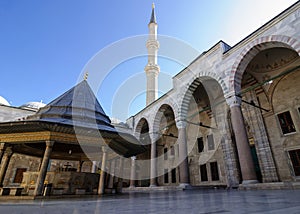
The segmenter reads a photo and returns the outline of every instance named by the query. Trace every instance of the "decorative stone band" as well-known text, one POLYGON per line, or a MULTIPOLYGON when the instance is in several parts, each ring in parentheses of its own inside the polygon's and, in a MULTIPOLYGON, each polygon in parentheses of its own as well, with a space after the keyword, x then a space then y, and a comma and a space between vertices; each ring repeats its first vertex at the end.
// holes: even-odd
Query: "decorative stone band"
POLYGON ((234 94, 229 94, 229 95, 225 97, 227 103, 230 107, 239 106, 241 105, 242 99, 234 94))

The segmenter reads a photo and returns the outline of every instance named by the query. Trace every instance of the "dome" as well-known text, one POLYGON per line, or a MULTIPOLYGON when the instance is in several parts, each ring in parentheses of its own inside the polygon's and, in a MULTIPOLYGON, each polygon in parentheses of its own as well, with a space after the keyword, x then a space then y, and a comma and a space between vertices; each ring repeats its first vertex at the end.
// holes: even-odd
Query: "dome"
POLYGON ((10 106, 9 102, 4 98, 1 96, 0 97, 0 105, 3 105, 10 106))
POLYGON ((47 104, 45 104, 41 102, 28 102, 20 106, 20 108, 27 109, 32 109, 37 110, 45 106, 47 104))

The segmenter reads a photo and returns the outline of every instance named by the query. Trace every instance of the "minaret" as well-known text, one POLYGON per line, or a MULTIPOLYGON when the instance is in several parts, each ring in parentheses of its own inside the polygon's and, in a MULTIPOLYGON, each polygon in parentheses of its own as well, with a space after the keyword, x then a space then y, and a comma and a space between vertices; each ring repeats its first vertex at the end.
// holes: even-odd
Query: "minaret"
POLYGON ((150 21, 148 25, 149 31, 149 36, 147 41, 146 46, 148 50, 148 62, 144 69, 146 73, 147 79, 147 85, 146 104, 147 106, 158 98, 158 76, 160 69, 158 65, 157 64, 157 54, 159 47, 159 43, 157 39, 157 26, 155 12, 155 7, 153 2, 152 7, 152 12, 150 21))

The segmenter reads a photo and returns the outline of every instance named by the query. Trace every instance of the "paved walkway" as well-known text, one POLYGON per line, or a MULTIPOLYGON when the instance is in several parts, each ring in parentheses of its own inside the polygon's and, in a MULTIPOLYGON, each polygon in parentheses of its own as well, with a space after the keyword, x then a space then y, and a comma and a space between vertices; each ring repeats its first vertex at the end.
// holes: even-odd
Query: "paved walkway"
POLYGON ((100 198, 92 199, 47 200, 23 201, 14 201, 0 202, 0 213, 7 214, 35 214, 33 213, 41 214, 45 213, 54 214, 79 214, 86 213, 90 214, 121 213, 170 213, 174 214, 179 213, 196 214, 233 213, 241 214, 244 213, 262 213, 266 214, 270 213, 274 214, 281 213, 287 214, 300 213, 300 190, 263 190, 243 191, 233 190, 229 191, 223 190, 190 190, 188 191, 156 192, 148 193, 134 193, 112 196, 105 196, 100 198))

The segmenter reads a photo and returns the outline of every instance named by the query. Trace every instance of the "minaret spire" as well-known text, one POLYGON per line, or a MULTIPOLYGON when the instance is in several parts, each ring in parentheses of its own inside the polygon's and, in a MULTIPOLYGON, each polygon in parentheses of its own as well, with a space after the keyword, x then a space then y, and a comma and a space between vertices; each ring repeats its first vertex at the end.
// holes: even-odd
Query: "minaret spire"
POLYGON ((152 3, 152 9, 151 18, 149 23, 156 23, 155 7, 155 5, 156 4, 152 3))
POLYGON ((148 25, 149 30, 149 34, 146 46, 148 50, 148 62, 144 69, 147 77, 147 84, 146 105, 148 105, 154 101, 158 98, 158 76, 160 69, 157 63, 157 54, 159 47, 159 43, 157 39, 157 26, 155 12, 155 6, 153 2, 152 6, 152 10, 151 17, 150 21, 148 25))

